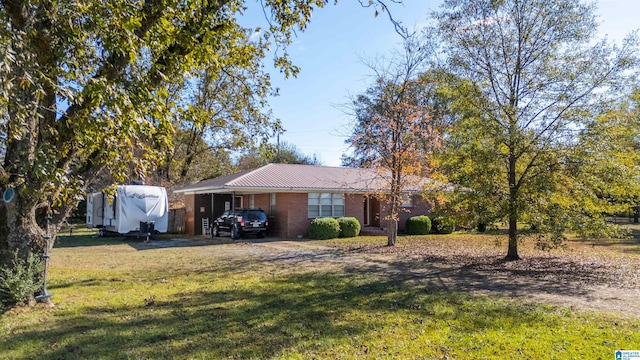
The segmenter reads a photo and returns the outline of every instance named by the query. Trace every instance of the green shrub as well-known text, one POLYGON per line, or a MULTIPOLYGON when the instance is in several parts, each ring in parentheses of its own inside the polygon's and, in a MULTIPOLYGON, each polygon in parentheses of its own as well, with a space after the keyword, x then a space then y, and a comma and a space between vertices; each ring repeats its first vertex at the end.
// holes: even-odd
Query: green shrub
POLYGON ((414 216, 407 219, 405 227, 407 234, 412 235, 424 235, 429 234, 432 225, 429 216, 414 216))
POLYGON ((455 229, 455 222, 452 218, 448 218, 443 216, 439 216, 432 219, 432 228, 434 233, 439 234, 451 234, 455 229))
POLYGON ((361 226, 358 220, 354 217, 342 217, 337 219, 340 229, 340 237, 354 237, 358 236, 360 232, 361 226))
POLYGON ((316 240, 323 240, 337 238, 340 234, 340 226, 337 220, 333 218, 317 218, 312 221, 309 228, 309 238, 316 240))
POLYGON ((44 269, 44 264, 42 260, 30 252, 26 260, 18 257, 17 250, 14 255, 13 266, 9 267, 4 266, 0 268, 0 302, 6 306, 11 306, 22 303, 32 294, 42 288, 42 283, 41 274, 44 269))

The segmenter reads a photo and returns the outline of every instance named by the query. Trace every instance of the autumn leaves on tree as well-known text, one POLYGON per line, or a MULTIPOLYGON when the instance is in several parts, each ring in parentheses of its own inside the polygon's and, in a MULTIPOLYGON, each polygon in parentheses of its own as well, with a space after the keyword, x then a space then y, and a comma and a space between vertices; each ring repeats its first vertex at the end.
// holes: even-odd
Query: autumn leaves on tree
POLYGON ((433 84, 428 77, 421 74, 430 55, 427 47, 417 42, 415 38, 407 38, 404 43, 403 51, 393 58, 386 68, 371 68, 376 72, 374 84, 363 93, 354 98, 350 107, 355 119, 351 136, 346 141, 350 146, 352 154, 343 157, 343 165, 369 168, 376 170, 381 190, 374 195, 389 204, 388 227, 388 246, 395 245, 398 227, 398 218, 404 196, 409 193, 420 193, 424 185, 423 178, 431 175, 433 150, 441 144, 441 137, 434 112, 432 92, 433 84))

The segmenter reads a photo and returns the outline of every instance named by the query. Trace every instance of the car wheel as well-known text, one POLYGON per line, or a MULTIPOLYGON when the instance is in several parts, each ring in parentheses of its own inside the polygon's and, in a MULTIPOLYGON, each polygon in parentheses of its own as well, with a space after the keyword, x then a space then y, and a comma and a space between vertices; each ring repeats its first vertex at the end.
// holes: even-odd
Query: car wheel
POLYGON ((219 237, 220 235, 218 226, 214 226, 212 230, 212 237, 219 237))
POLYGON ((234 240, 236 240, 240 238, 240 235, 238 230, 236 226, 233 226, 231 230, 231 238, 234 240))

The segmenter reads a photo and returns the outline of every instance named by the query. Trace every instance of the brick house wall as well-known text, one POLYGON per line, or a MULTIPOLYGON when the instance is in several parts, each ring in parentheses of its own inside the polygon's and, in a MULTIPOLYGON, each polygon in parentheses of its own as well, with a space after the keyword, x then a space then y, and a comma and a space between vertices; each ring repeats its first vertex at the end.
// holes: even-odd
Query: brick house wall
POLYGON ((211 194, 202 194, 194 197, 194 235, 203 235, 202 223, 203 218, 209 218, 209 224, 211 224, 213 220, 211 216, 212 210, 212 199, 211 194))
POLYGON ((359 222, 362 228, 365 224, 364 217, 364 204, 365 194, 345 194, 345 217, 355 217, 359 222))
POLYGON ((194 211, 195 195, 185 195, 184 201, 186 205, 185 218, 185 233, 193 235, 195 230, 194 228, 195 222, 195 215, 194 211))
MULTIPOLYGON (((308 217, 308 193, 278 193, 276 196, 276 205, 277 213, 276 220, 281 231, 276 231, 273 235, 285 238, 296 238, 299 234, 307 238, 309 234, 309 225, 313 219, 308 217)), ((345 194, 345 216, 356 217, 362 226, 364 223, 364 194, 345 194)))
MULTIPOLYGON (((405 207, 401 208, 399 213, 398 230, 400 231, 404 231, 406 222, 407 219, 412 216, 425 215, 430 215, 431 206, 428 202, 423 199, 422 196, 414 195, 412 197, 413 203, 413 207, 405 207)), ((386 228, 386 222, 385 217, 388 216, 390 208, 387 202, 380 202, 380 226, 386 228)))
MULTIPOLYGON (((266 193, 268 194, 255 194, 254 197, 254 207, 257 208, 263 209, 267 215, 271 215, 269 214, 270 208, 269 204, 270 202, 270 194, 266 193)), ((247 207, 249 203, 250 202, 247 202, 247 207)))
POLYGON ((281 202, 283 206, 286 206, 287 211, 285 224, 283 222, 282 236, 286 238, 296 238, 298 234, 308 238, 308 231, 310 223, 312 219, 308 219, 308 197, 307 193, 283 193, 278 195, 283 195, 284 201, 281 202))
MULTIPOLYGON (((270 193, 254 194, 254 207, 264 209, 269 219, 269 235, 271 236, 289 239, 295 239, 299 234, 306 238, 308 234, 309 226, 313 219, 308 218, 308 193, 275 193, 276 203, 272 211, 270 203, 270 193)), ((185 195, 186 212, 185 217, 185 234, 199 235, 202 233, 201 225, 202 217, 211 213, 210 196, 185 195), (200 213, 204 206, 206 212, 200 213)), ((365 227, 364 194, 345 194, 345 216, 354 217, 360 222, 361 226, 365 227)), ((404 231, 406 221, 410 216, 419 215, 428 215, 431 207, 421 196, 413 196, 413 206, 409 208, 403 208, 399 215, 399 230, 404 231)), ((388 204, 370 198, 371 208, 370 213, 371 226, 387 227, 384 218, 388 213, 388 204)), ((250 195, 242 195, 242 206, 248 208, 250 204, 250 195)))

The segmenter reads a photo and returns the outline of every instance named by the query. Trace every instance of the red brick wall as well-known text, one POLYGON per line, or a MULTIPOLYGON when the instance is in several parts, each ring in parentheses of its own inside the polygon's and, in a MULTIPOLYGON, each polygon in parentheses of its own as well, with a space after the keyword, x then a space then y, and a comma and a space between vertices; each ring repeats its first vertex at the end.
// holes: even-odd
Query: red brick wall
POLYGON ((304 237, 308 237, 308 231, 310 223, 312 219, 308 219, 308 197, 307 193, 288 193, 284 194, 278 194, 278 196, 283 195, 285 200, 283 202, 287 208, 287 215, 286 226, 284 229, 284 237, 289 238, 296 238, 299 234, 304 237))
POLYGON ((185 234, 195 235, 195 231, 194 226, 195 222, 194 201, 195 203, 194 195, 185 195, 184 201, 186 206, 185 221, 185 234))
POLYGON ((269 220, 270 234, 273 236, 285 238, 285 232, 287 221, 287 216, 288 210, 285 203, 285 198, 287 194, 281 193, 276 193, 276 199, 275 208, 272 214, 269 205, 269 220))
MULTIPOLYGON (((269 208, 270 194, 255 194, 254 197, 254 207, 262 209, 269 215, 269 208)), ((247 207, 248 205, 250 203, 247 203, 247 207)))
MULTIPOLYGON (((407 219, 412 216, 423 215, 429 215, 431 209, 431 205, 427 202, 420 196, 414 195, 413 198, 413 206, 409 207, 401 208, 399 214, 398 230, 404 231, 406 222, 407 219)), ((380 210, 381 218, 380 223, 381 227, 386 227, 386 220, 383 219, 389 214, 389 208, 388 203, 384 202, 380 202, 380 210)))
POLYGON ((202 218, 208 218, 210 225, 213 220, 212 217, 212 201, 211 194, 198 194, 194 196, 193 202, 194 206, 194 219, 193 223, 194 229, 194 235, 203 235, 202 222, 202 218))
POLYGON ((364 225, 364 194, 345 194, 345 216, 350 217, 355 217, 359 222, 362 228, 364 225))

